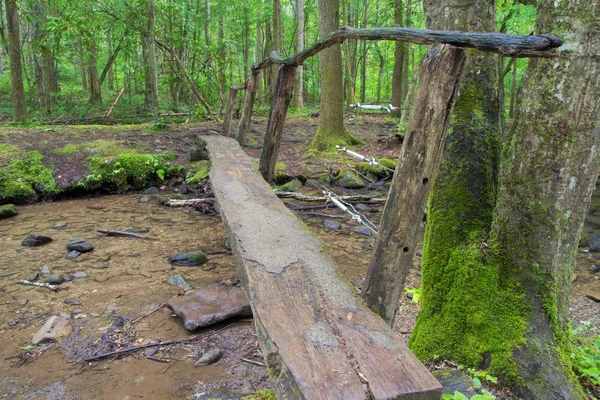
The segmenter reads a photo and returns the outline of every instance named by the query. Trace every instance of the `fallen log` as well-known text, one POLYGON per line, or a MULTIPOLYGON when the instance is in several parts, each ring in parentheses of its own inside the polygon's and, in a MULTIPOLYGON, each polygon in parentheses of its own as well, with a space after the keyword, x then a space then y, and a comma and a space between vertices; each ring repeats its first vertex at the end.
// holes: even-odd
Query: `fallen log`
POLYGON ((262 354, 274 384, 277 398, 294 399, 382 399, 439 400, 443 388, 429 372, 399 339, 397 334, 379 317, 366 308, 355 296, 350 285, 341 279, 322 241, 311 234, 306 227, 274 194, 272 189, 257 172, 255 165, 235 141, 222 136, 206 137, 211 163, 210 180, 227 230, 228 238, 245 289, 251 304, 262 354))
POLYGON ((165 204, 171 207, 180 207, 193 206, 199 203, 212 203, 214 202, 214 198, 204 198, 200 199, 201 198, 197 199, 178 200, 172 199, 165 203, 165 204))
POLYGON ((47 288, 53 291, 57 291, 59 288, 59 286, 43 282, 35 282, 27 280, 22 280, 18 281, 18 283, 23 285, 27 285, 41 287, 47 288))

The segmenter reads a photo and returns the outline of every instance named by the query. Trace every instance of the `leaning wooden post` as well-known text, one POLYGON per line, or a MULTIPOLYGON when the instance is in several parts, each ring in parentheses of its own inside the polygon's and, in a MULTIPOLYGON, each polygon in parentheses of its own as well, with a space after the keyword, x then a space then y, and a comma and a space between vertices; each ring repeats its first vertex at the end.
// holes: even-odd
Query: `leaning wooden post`
POLYGON ((265 136, 263 149, 260 160, 259 171, 265 180, 269 183, 273 182, 274 172, 279 150, 284 125, 289 105, 293 96, 293 87, 295 74, 297 66, 293 65, 283 65, 279 70, 272 104, 267 129, 265 136))
POLYGON ((254 105, 256 94, 257 83, 260 78, 260 71, 255 75, 254 73, 248 80, 246 86, 246 94, 241 118, 239 122, 237 136, 237 141, 241 146, 245 146, 245 140, 248 132, 254 105))
POLYGON ((375 249, 370 261, 362 297, 370 308, 377 313, 392 326, 395 317, 405 278, 412 264, 424 211, 429 194, 439 168, 451 115, 456 102, 467 58, 464 50, 448 45, 443 45, 430 48, 422 63, 422 76, 392 184, 384 210, 375 249))
POLYGON ((239 85, 235 85, 229 90, 229 94, 226 111, 225 113, 223 125, 223 136, 230 137, 231 123, 233 116, 233 111, 235 103, 235 99, 239 90, 246 88, 247 82, 243 83, 245 84, 239 85))

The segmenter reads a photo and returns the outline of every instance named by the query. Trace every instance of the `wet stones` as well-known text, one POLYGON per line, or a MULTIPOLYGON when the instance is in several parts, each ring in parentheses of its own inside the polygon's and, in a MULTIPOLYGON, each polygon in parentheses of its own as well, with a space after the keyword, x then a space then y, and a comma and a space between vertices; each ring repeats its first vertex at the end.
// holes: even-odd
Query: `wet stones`
POLYGON ((72 331, 72 327, 71 322, 69 319, 62 316, 51 316, 48 320, 44 325, 34 336, 32 342, 35 345, 42 343, 50 342, 55 341, 63 337, 70 335, 72 331))
POLYGON ((147 189, 142 192, 143 195, 155 195, 159 194, 159 189, 153 186, 147 189))
POLYGON ((359 188, 363 188, 365 185, 363 181, 354 171, 350 170, 341 170, 337 177, 337 185, 346 188, 353 188, 357 189, 359 188))
POLYGON ((203 366, 213 364, 219 360, 223 355, 223 350, 219 348, 212 348, 207 351, 196 361, 195 366, 203 366))
POLYGON ((69 240, 67 244, 67 250, 72 251, 76 251, 80 253, 84 253, 92 251, 94 247, 90 242, 82 238, 76 237, 69 239, 69 240))
POLYGON ((367 236, 371 236, 373 233, 370 229, 364 226, 362 226, 354 229, 354 233, 355 232, 359 234, 367 236))
POLYGON ((67 255, 66 258, 72 260, 78 258, 81 253, 79 251, 73 250, 74 251, 70 251, 67 255))
POLYGON ((169 277, 167 281, 169 284, 180 287, 187 290, 192 290, 193 288, 184 278, 182 275, 174 275, 170 277, 169 277))
POLYGON ((167 302, 167 306, 179 317, 183 320, 185 328, 190 331, 209 326, 231 318, 252 316, 250 305, 245 293, 240 287, 230 287, 213 284, 213 285, 195 290, 188 295, 176 297, 171 299, 167 302))
POLYGON ((22 244, 23 247, 38 247, 49 243, 53 241, 54 240, 50 237, 44 236, 36 234, 28 234, 23 240, 21 244, 22 244))
POLYGON ((337 222, 330 220, 325 220, 324 223, 324 227, 326 231, 334 230, 339 231, 341 228, 341 224, 337 222))
POLYGON ((54 284, 58 285, 66 281, 63 275, 61 274, 52 274, 44 280, 44 282, 50 284, 54 284))
POLYGON ((199 251, 195 251, 193 252, 184 253, 172 255, 169 259, 169 263, 173 265, 184 266, 196 266, 201 265, 207 262, 207 257, 203 252, 199 251))
POLYGON ((8 205, 4 205, 0 206, 0 219, 4 219, 12 217, 18 215, 18 212, 15 205, 11 204, 6 204, 8 205))

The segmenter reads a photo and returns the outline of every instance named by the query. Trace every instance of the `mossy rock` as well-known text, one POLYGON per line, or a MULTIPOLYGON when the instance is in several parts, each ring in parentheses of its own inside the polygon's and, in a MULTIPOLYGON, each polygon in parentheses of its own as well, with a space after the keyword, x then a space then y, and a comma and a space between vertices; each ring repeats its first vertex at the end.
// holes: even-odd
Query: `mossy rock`
POLYGON ((7 202, 11 199, 25 198, 38 195, 44 195, 58 192, 57 185, 53 175, 54 168, 44 164, 44 156, 40 153, 36 151, 25 152, 14 146, 4 144, 0 144, 0 178, 0 198, 7 202))
POLYGON ((351 170, 347 169, 341 169, 336 178, 337 182, 337 185, 345 188, 356 189, 365 187, 365 184, 361 177, 355 172, 351 170))
POLYGON ((188 154, 189 162, 204 161, 209 160, 209 153, 206 147, 206 141, 202 139, 198 140, 199 144, 197 146, 190 148, 188 154))
POLYGON ((193 252, 176 254, 170 257, 169 263, 173 265, 186 266, 196 266, 204 264, 207 262, 207 256, 203 252, 199 251, 195 251, 193 252))
POLYGON ((18 212, 15 205, 11 204, 7 204, 7 205, 0 206, 0 219, 4 219, 18 215, 18 212))
POLYGON ((188 172, 186 179, 187 184, 198 184, 207 179, 209 175, 210 169, 209 161, 200 161, 193 165, 188 172))
POLYGON ((299 179, 296 178, 291 181, 285 184, 278 187, 278 190, 290 192, 294 192, 301 188, 303 184, 302 183, 299 179))

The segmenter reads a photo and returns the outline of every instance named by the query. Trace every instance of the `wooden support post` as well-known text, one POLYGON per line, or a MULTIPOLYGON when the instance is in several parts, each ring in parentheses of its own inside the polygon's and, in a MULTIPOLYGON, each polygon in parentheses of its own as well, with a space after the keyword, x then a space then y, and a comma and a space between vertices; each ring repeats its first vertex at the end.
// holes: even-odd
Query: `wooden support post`
POLYGON ((246 88, 247 82, 243 83, 245 84, 239 85, 235 85, 229 90, 229 94, 226 111, 224 118, 223 127, 223 136, 230 137, 231 123, 233 116, 233 112, 235 104, 235 100, 237 95, 237 92, 246 88))
POLYGON ((442 387, 431 374, 399 339, 398 335, 380 318, 370 311, 355 297, 350 286, 339 275, 321 240, 311 234, 300 220, 276 197, 271 188, 256 171, 255 164, 233 140, 222 136, 205 136, 211 160, 210 176, 212 188, 218 203, 241 279, 251 304, 260 344, 278 399, 333 399, 356 400, 377 399, 440 400, 442 387))
POLYGON ((241 146, 245 146, 245 142, 251 119, 254 104, 256 96, 257 83, 260 78, 260 73, 254 74, 248 79, 246 87, 246 94, 241 118, 239 122, 237 136, 237 141, 241 146))
POLYGON ((424 210, 440 164, 449 123, 457 99, 467 57, 464 50, 447 45, 431 47, 422 64, 422 75, 392 184, 384 210, 375 249, 371 258, 363 292, 363 296, 368 306, 392 326, 405 279, 411 265, 419 237, 424 210))
POLYGON ((284 125, 289 105, 293 96, 293 87, 296 70, 296 66, 290 66, 284 65, 279 70, 272 104, 267 129, 264 140, 264 144, 259 166, 259 171, 265 180, 269 183, 273 182, 274 173, 284 125))

